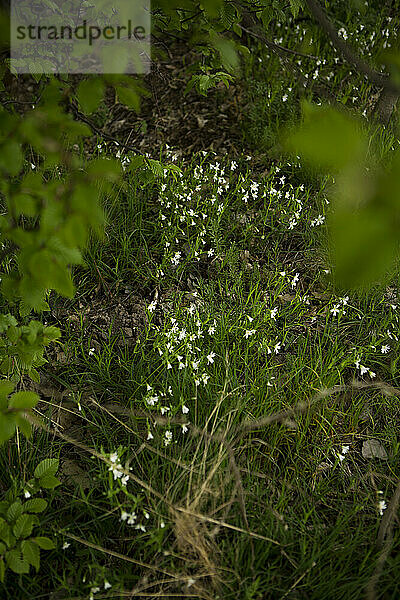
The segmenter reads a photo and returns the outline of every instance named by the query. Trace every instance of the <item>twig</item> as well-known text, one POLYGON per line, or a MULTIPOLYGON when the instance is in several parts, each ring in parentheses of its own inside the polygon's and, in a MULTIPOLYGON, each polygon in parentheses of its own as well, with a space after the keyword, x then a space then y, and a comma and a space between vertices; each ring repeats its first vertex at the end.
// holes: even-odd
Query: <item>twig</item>
POLYGON ((314 60, 320 60, 319 56, 316 56, 304 53, 287 48, 269 40, 265 37, 240 25, 239 24, 240 29, 245 32, 251 36, 260 40, 269 48, 272 50, 287 53, 293 55, 311 59, 314 60))
POLYGON ((89 119, 83 114, 74 106, 71 104, 74 116, 81 121, 87 124, 91 128, 94 133, 107 140, 115 143, 126 150, 134 152, 142 156, 145 156, 145 154, 135 147, 128 144, 122 142, 113 136, 101 130, 89 119))

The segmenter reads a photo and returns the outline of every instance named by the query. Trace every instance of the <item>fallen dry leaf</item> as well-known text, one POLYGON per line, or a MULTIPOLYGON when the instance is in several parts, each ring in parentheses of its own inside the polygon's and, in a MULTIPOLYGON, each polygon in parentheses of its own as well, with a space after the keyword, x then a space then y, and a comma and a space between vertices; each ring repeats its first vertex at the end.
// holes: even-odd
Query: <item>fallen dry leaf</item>
POLYGON ((385 460, 389 459, 388 458, 387 452, 379 441, 375 439, 371 439, 363 442, 362 451, 362 456, 365 458, 379 458, 385 460))

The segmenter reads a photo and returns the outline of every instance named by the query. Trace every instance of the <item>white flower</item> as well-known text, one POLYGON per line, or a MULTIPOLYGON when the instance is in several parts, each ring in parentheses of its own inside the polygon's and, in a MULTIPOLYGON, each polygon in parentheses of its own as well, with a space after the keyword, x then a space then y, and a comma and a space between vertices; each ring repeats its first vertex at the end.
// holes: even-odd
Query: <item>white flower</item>
POLYGON ((383 512, 387 507, 386 502, 384 500, 380 500, 378 503, 378 507, 379 513, 382 517, 383 514, 383 512))
POLYGON ((256 330, 246 330, 244 336, 246 339, 250 336, 255 334, 256 332, 256 330))
POLYGON ((375 378, 376 377, 376 373, 371 370, 369 370, 369 375, 371 379, 375 378))
POLYGON ((335 316, 340 313, 340 309, 339 305, 336 305, 329 311, 335 316))
POLYGON ((106 590, 111 588, 112 586, 106 579, 104 582, 104 589, 106 590))
POLYGON ((325 216, 324 216, 320 214, 320 215, 311 221, 311 226, 313 227, 318 226, 323 224, 325 220, 325 216))
POLYGON ((62 551, 63 550, 67 549, 70 545, 70 543, 66 542, 64 542, 62 547, 62 551))
POLYGON ((127 523, 129 525, 134 525, 135 521, 136 521, 137 517, 135 512, 134 512, 129 515, 127 523))
POLYGON ((130 516, 130 514, 128 512, 124 511, 122 511, 120 519, 122 521, 126 521, 130 516))
POLYGON ((167 446, 171 443, 173 434, 172 435, 172 431, 168 430, 167 430, 164 435, 164 445, 167 446))
POLYGON ((390 349, 390 345, 382 345, 381 349, 381 353, 383 354, 388 353, 390 349))
POLYGON ((183 434, 187 433, 188 429, 187 425, 183 424, 182 427, 182 432, 183 434))
POLYGON ((183 414, 187 414, 189 412, 189 408, 187 406, 183 405, 182 408, 182 412, 183 414))
POLYGON ((24 497, 27 498, 31 497, 31 495, 29 491, 25 490, 24 493, 24 497))
POLYGON ((156 308, 157 304, 156 300, 152 301, 148 306, 149 307, 147 307, 150 312, 154 312, 154 311, 156 308))
POLYGON ((147 439, 148 441, 154 438, 154 437, 150 431, 149 430, 147 437, 147 439))
POLYGON ((207 359, 209 364, 215 363, 214 362, 214 357, 216 356, 214 352, 212 350, 208 356, 207 354, 207 359))
POLYGON ((292 290, 294 288, 299 280, 299 273, 296 273, 291 283, 292 290))
POLYGON ((114 453, 110 454, 109 460, 113 463, 116 463, 118 459, 118 455, 115 451, 114 453))
POLYGON ((88 353, 89 355, 90 356, 94 354, 95 350, 94 348, 90 348, 88 353))
POLYGON ((126 475, 121 478, 121 484, 124 486, 126 486, 129 479, 129 475, 126 475))
POLYGON ((270 315, 273 320, 277 319, 276 318, 276 317, 278 310, 277 308, 273 308, 270 312, 270 315))
POLYGON ((342 454, 346 454, 349 450, 349 446, 342 446, 342 454))
POLYGON ((187 587, 191 587, 195 582, 195 579, 191 578, 189 578, 187 582, 187 587))
POLYGON ((160 523, 160 528, 165 528, 165 523, 166 522, 162 521, 160 523))
POLYGON ((207 373, 203 373, 201 377, 202 377, 203 384, 206 385, 210 377, 207 373))
POLYGON ((276 345, 275 343, 274 350, 274 351, 277 355, 278 354, 280 349, 281 349, 281 344, 279 341, 276 345))
POLYGON ((368 370, 364 365, 360 365, 360 372, 361 376, 368 372, 368 370))

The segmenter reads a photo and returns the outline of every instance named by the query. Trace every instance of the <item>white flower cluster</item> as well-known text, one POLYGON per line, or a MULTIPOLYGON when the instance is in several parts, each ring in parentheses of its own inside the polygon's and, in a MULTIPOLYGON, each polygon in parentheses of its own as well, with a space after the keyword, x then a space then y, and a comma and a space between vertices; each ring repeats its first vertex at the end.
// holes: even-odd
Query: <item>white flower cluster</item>
MULTIPOLYGON (((129 475, 124 473, 125 470, 119 462, 118 452, 110 453, 109 459, 112 464, 111 464, 108 471, 112 471, 115 480, 120 479, 123 486, 126 486, 129 479, 129 475)), ((133 470, 130 467, 129 470, 133 470)))

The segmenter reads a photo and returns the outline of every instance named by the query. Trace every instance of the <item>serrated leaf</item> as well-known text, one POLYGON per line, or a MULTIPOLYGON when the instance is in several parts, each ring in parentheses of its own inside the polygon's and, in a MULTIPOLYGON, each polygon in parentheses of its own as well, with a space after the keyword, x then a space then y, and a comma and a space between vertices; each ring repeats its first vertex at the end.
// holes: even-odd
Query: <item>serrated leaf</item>
POLYGON ((0 380, 0 398, 6 398, 12 393, 15 388, 15 384, 11 382, 6 380, 2 380, 1 382, 0 380))
POLYGON ((41 488, 48 489, 53 489, 61 484, 60 480, 55 477, 54 475, 50 474, 46 474, 39 478, 39 484, 41 488))
POLYGON ((13 391, 15 387, 15 384, 8 380, 7 381, 3 380, 1 381, 0 382, 0 411, 5 411, 8 407, 8 397, 13 391))
POLYGON ((9 522, 13 522, 21 516, 23 512, 22 508, 22 504, 20 500, 19 499, 10 505, 6 513, 6 517, 9 522))
POLYGON ((22 410, 28 410, 36 406, 40 398, 36 393, 29 391, 20 391, 12 395, 9 402, 9 407, 12 408, 22 410))
POLYGON ((40 562, 40 550, 37 544, 29 540, 23 540, 21 543, 21 548, 24 561, 25 559, 29 564, 33 565, 37 572, 39 570, 40 562))
POLYGON ((18 574, 27 573, 29 572, 29 563, 23 559, 19 551, 17 550, 10 550, 5 554, 6 561, 10 569, 14 572, 18 574))
POLYGON ((31 538, 31 541, 35 542, 39 547, 45 550, 51 550, 55 548, 55 544, 54 543, 50 538, 40 536, 38 537, 31 538))
POLYGON ((9 547, 10 547, 12 539, 11 538, 11 531, 10 527, 6 521, 3 520, 5 519, 0 519, 0 539, 9 547))
POLYGON ((159 161, 151 159, 148 159, 148 163, 151 170, 156 177, 163 177, 164 173, 164 168, 162 164, 159 161))
POLYGON ((22 514, 17 520, 13 528, 13 532, 16 538, 25 538, 31 535, 35 521, 34 516, 27 514, 22 514))
POLYGON ((46 500, 39 498, 32 498, 23 504, 23 512, 34 513, 40 513, 44 511, 47 507, 48 504, 46 500))
POLYGON ((46 474, 55 475, 59 467, 59 459, 53 459, 47 458, 40 462, 35 469, 34 474, 35 478, 40 478, 46 474))

